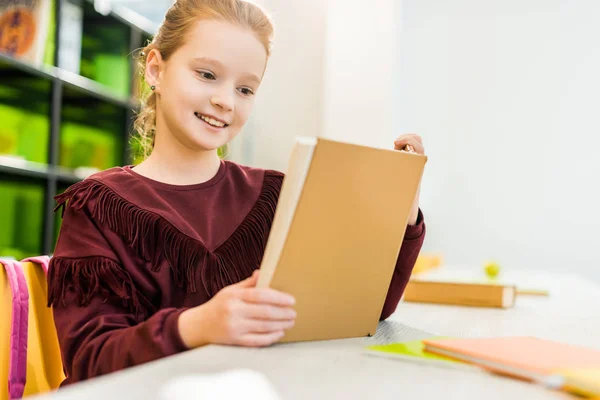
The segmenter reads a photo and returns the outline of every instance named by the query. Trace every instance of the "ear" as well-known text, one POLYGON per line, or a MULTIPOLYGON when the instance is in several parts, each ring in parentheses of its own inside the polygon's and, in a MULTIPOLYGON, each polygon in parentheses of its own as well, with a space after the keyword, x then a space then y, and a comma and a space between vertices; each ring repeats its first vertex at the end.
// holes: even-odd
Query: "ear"
POLYGON ((145 79, 148 85, 156 87, 155 92, 159 92, 160 84, 164 68, 164 63, 161 56, 160 52, 156 49, 152 49, 147 56, 146 62, 145 75, 145 79))

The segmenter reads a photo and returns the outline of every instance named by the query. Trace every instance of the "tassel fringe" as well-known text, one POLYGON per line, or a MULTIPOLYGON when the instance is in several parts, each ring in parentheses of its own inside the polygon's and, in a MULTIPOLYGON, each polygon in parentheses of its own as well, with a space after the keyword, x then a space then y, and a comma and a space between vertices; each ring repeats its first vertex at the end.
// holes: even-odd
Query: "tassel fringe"
POLYGON ((276 209, 278 198, 282 183, 283 175, 267 172, 260 197, 243 222, 227 240, 212 253, 209 253, 209 257, 202 270, 202 279, 206 290, 211 297, 224 287, 248 278, 254 270, 259 268, 261 263, 276 209))
MULTIPOLYGON (((65 192, 55 198, 57 204, 55 211, 61 209, 63 217, 66 206, 80 211, 91 198, 97 203, 90 211, 92 217, 115 232, 141 257, 152 265, 153 271, 158 271, 165 260, 169 263, 175 284, 190 293, 196 291, 196 272, 199 268, 205 289, 211 297, 224 287, 247 278, 260 266, 273 219, 284 174, 266 170, 261 195, 245 219, 235 231, 219 248, 211 252, 200 242, 184 234, 159 215, 143 209, 124 199, 102 182, 89 178, 72 186, 65 192)), ((87 289, 81 293, 81 304, 87 303, 97 288, 107 289, 139 307, 139 297, 128 273, 114 262, 91 260, 76 262, 55 261, 54 276, 56 284, 51 297, 52 302, 64 297, 65 284, 86 285, 87 289), (110 271, 120 277, 101 285, 110 271)))
POLYGON ((94 257, 73 259, 60 257, 53 257, 50 261, 48 276, 49 285, 48 290, 48 306, 66 305, 67 293, 71 291, 75 293, 75 300, 79 306, 87 306, 95 296, 102 295, 105 299, 114 294, 123 301, 123 306, 139 318, 147 315, 148 307, 152 308, 151 304, 138 292, 130 275, 119 263, 104 257, 94 257))

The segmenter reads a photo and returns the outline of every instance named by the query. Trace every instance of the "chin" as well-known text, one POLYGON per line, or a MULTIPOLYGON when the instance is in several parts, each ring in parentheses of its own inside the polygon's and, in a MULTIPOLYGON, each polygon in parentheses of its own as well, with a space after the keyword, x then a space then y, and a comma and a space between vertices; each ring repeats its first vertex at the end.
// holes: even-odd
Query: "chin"
POLYGON ((201 151, 211 151, 216 150, 225 145, 228 142, 224 140, 215 140, 195 138, 191 138, 191 143, 194 149, 201 151))

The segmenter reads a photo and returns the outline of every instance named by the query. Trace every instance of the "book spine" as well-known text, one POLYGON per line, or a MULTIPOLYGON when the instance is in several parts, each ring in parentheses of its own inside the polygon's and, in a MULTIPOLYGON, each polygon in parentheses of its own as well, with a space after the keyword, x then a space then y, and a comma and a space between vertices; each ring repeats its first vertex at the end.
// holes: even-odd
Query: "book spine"
POLYGON ((514 291, 504 286, 488 285, 440 283, 436 282, 428 282, 410 281, 406 288, 404 296, 404 301, 409 302, 414 302, 481 307, 489 307, 504 308, 512 306, 514 302, 514 291))

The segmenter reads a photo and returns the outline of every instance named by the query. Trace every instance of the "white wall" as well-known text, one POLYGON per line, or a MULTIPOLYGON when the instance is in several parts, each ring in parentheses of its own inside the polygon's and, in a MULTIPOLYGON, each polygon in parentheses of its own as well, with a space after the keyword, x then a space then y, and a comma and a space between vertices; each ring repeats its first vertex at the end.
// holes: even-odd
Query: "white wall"
POLYGON ((426 249, 442 253, 448 262, 480 264, 489 259, 496 259, 507 268, 530 268, 572 271, 600 280, 600 158, 597 153, 600 146, 600 2, 593 0, 562 1, 554 0, 403 0, 402 29, 398 43, 399 65, 396 87, 396 127, 400 130, 419 132, 423 135, 429 159, 424 179, 422 201, 429 227, 426 249))
POLYGON ((322 0, 283 1, 279 0, 262 0, 256 2, 266 8, 273 16, 276 32, 274 49, 264 78, 256 98, 256 103, 250 120, 238 138, 232 142, 230 158, 235 161, 250 165, 284 171, 296 136, 317 136, 321 134, 323 96, 324 42, 326 25, 327 3, 322 0))
POLYGON ((324 137, 381 147, 393 148, 393 82, 397 29, 395 14, 396 0, 373 0, 367 8, 363 0, 263 0, 258 2, 273 14, 276 27, 276 43, 251 119, 240 136, 231 145, 230 159, 242 163, 285 171, 295 137, 304 135, 324 137))
POLYGON ((356 0, 264 0, 260 2, 273 12, 277 27, 277 44, 250 124, 232 148, 232 159, 248 164, 285 170, 295 135, 316 135, 387 147, 400 132, 419 132, 424 138, 429 160, 425 173, 421 198, 429 229, 424 250, 442 253, 447 262, 479 265, 490 259, 497 260, 506 268, 529 268, 573 271, 600 280, 600 191, 599 186, 600 162, 595 154, 600 148, 600 45, 600 2, 593 0, 380 0, 367 3, 356 0))
POLYGON ((393 126, 394 105, 393 84, 397 47, 396 43, 398 24, 395 13, 399 3, 394 0, 371 0, 368 7, 364 0, 329 0, 325 54, 324 106, 323 137, 379 147, 393 148, 394 135, 393 126))

